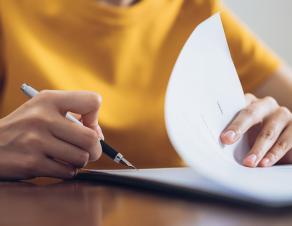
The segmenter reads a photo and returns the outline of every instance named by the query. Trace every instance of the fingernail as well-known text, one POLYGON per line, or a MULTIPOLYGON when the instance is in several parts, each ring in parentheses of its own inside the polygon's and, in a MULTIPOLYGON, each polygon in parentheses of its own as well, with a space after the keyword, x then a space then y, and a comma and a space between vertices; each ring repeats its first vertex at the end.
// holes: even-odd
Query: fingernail
POLYGON ((257 161, 257 156, 254 154, 252 154, 250 155, 245 158, 243 163, 245 164, 243 165, 250 166, 254 167, 255 165, 256 159, 257 161))
POLYGON ((269 158, 265 158, 261 161, 261 165, 265 167, 268 166, 269 166, 270 160, 269 158))
POLYGON ((230 141, 234 141, 236 137, 236 133, 232 130, 230 130, 224 133, 225 138, 226 136, 230 141))

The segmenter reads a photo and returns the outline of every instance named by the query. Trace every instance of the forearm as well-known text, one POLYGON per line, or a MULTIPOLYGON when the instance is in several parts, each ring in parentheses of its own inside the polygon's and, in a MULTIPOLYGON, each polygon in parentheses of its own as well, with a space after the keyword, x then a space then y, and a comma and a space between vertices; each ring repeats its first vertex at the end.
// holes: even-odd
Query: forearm
POLYGON ((271 76, 256 89, 253 93, 258 97, 272 96, 273 97, 277 100, 280 105, 287 107, 292 111, 292 69, 287 66, 283 66, 279 68, 279 69, 275 74, 271 76))

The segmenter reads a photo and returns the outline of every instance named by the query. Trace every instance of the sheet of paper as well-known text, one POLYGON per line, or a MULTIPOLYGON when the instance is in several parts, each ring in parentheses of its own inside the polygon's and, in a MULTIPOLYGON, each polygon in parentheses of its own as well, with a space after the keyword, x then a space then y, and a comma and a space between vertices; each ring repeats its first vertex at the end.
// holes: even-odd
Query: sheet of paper
POLYGON ((249 150, 246 136, 234 145, 230 146, 223 146, 220 142, 219 137, 221 132, 241 108, 245 106, 244 94, 230 55, 219 13, 199 25, 193 32, 183 48, 173 70, 167 90, 165 108, 165 117, 168 134, 173 145, 179 154, 187 164, 204 176, 220 184, 245 194, 256 195, 260 197, 277 200, 292 200, 292 166, 282 166, 266 168, 247 168, 240 164, 243 154, 249 150))
POLYGON ((289 205, 291 205, 291 199, 287 198, 283 199, 276 199, 272 196, 260 196, 256 193, 251 192, 247 193, 240 190, 229 187, 219 184, 215 181, 207 178, 203 175, 197 172, 191 167, 181 167, 179 168, 157 168, 153 169, 125 170, 87 170, 88 173, 100 172, 104 173, 109 174, 109 178, 112 175, 124 177, 128 177, 124 180, 129 180, 129 178, 148 180, 173 186, 185 188, 196 191, 202 191, 207 192, 211 194, 232 198, 239 199, 253 203, 258 203, 263 204, 269 206, 279 207, 289 205))

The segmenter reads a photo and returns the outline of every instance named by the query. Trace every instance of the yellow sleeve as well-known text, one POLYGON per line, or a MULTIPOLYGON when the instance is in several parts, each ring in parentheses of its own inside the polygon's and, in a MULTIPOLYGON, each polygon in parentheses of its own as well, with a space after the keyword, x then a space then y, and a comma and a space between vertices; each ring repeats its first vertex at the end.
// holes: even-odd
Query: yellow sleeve
POLYGON ((219 10, 221 13, 222 20, 224 28, 231 54, 245 92, 250 92, 252 91, 279 68, 280 64, 280 60, 251 33, 244 25, 239 22, 237 18, 233 15, 224 7, 220 6, 219 10))

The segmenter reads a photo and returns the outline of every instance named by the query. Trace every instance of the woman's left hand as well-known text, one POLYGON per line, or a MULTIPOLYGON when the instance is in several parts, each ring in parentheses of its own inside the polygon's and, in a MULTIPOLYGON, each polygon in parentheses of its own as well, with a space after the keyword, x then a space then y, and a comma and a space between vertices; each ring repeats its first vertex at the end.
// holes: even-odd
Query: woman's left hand
POLYGON ((292 149, 292 115, 288 108, 280 106, 275 99, 271 97, 267 97, 260 99, 251 94, 246 94, 247 107, 241 110, 235 118, 221 134, 221 140, 223 144, 232 144, 235 142, 248 131, 253 135, 256 130, 256 126, 259 125, 260 129, 254 137, 255 141, 251 149, 247 154, 243 161, 243 165, 250 167, 258 167, 256 166, 264 167, 271 166, 284 159, 289 160, 291 153, 287 153, 292 149))

